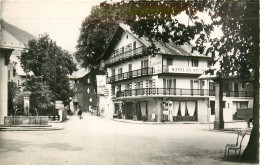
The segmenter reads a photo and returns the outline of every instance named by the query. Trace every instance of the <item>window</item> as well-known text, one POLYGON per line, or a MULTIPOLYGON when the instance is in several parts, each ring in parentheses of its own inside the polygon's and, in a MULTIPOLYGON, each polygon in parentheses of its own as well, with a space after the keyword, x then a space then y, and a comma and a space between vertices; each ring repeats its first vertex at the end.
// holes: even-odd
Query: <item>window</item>
POLYGON ((176 79, 163 79, 163 88, 176 88, 176 79))
POLYGON ((128 65, 129 77, 132 77, 132 64, 130 64, 128 65))
POLYGON ((153 80, 149 80, 148 83, 148 88, 152 88, 153 86, 153 80))
POLYGON ((226 108, 226 101, 223 101, 222 104, 223 104, 223 108, 226 108))
POLYGON ((215 101, 210 101, 211 115, 215 115, 215 101))
POLYGON ((124 47, 122 47, 122 54, 124 54, 124 47))
POLYGON ((126 39, 128 39, 128 35, 126 35, 126 39))
POLYGON ((245 83, 243 81, 241 85, 243 86, 241 86, 243 90, 245 87, 245 83))
POLYGON ((114 97, 115 93, 115 86, 112 86, 112 94, 114 97))
POLYGON ((126 90, 131 90, 132 88, 132 83, 128 83, 130 84, 126 84, 126 90))
POLYGON ((214 90, 214 83, 213 82, 209 82, 209 88, 210 90, 214 90))
POLYGON ((201 86, 205 86, 205 81, 202 80, 201 82, 201 86))
POLYGON ((248 108, 248 101, 240 101, 242 102, 237 102, 237 108, 248 108))
POLYGON ((148 59, 146 60, 142 60, 141 63, 141 68, 147 68, 148 66, 148 59))
POLYGON ((134 41, 133 44, 133 49, 136 49, 136 41, 134 41))
POLYGON ((89 102, 91 103, 92 102, 92 98, 89 98, 89 102))
POLYGON ((193 59, 192 62, 192 67, 198 67, 198 60, 197 59, 193 59))
POLYGON ((121 79, 122 77, 122 68, 119 68, 118 71, 118 79, 121 79))
POLYGON ((134 41, 133 44, 133 55, 136 55, 137 52, 136 47, 136 41, 134 41))
POLYGON ((90 89, 88 87, 87 89, 87 93, 90 93, 90 89))
POLYGON ((115 74, 115 69, 112 69, 112 76, 116 75, 115 74))
POLYGON ((171 66, 172 64, 172 59, 171 58, 167 58, 167 66, 171 66))
POLYGON ((8 70, 8 79, 10 79, 10 70, 8 70))
POLYGON ((90 79, 88 77, 87 82, 88 83, 90 83, 90 79))
POLYGON ((15 77, 16 70, 14 68, 13 71, 13 77, 15 77))
POLYGON ((141 82, 137 82, 136 85, 136 89, 140 89, 141 87, 141 82))

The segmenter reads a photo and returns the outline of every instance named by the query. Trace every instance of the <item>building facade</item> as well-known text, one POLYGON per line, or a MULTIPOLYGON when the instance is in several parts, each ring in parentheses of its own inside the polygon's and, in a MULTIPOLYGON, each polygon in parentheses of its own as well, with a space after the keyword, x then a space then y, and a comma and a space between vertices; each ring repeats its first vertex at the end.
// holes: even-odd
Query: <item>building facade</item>
MULTIPOLYGON (((211 57, 201 54, 197 52, 191 53, 191 46, 187 44, 180 46, 154 41, 155 45, 158 50, 155 54, 151 54, 149 50, 151 43, 144 37, 140 38, 133 34, 128 26, 124 25, 120 25, 115 34, 111 42, 104 53, 103 57, 105 65, 107 69, 107 82, 109 91, 107 111, 111 114, 107 116, 121 117, 126 119, 156 121, 189 121, 208 122, 214 119, 214 101, 215 97, 214 86, 214 82, 209 79, 198 79, 211 65, 211 57)), ((224 115, 231 114, 227 117, 223 119, 227 121, 233 120, 232 114, 236 113, 230 109, 246 105, 250 107, 252 103, 252 93, 251 86, 242 86, 237 82, 230 82, 226 89, 226 94, 224 98, 227 107, 224 111, 224 115)))
MULTIPOLYGON (((2 23, 0 23, 0 125, 3 125, 4 123, 4 117, 7 116, 8 112, 8 65, 10 61, 10 57, 12 53, 15 50, 19 50, 21 51, 26 47, 16 39, 13 35, 9 33, 4 29, 2 27, 2 23)), ((1 2, 0 4, 1 6, 1 2)))
POLYGON ((96 91, 93 85, 90 80, 90 76, 86 70, 84 69, 82 69, 74 73, 70 76, 71 86, 73 90, 74 94, 74 96, 72 100, 72 104, 70 109, 74 112, 75 111, 77 111, 78 107, 80 107, 82 111, 87 112, 91 111, 93 109, 97 109, 97 96, 96 91))

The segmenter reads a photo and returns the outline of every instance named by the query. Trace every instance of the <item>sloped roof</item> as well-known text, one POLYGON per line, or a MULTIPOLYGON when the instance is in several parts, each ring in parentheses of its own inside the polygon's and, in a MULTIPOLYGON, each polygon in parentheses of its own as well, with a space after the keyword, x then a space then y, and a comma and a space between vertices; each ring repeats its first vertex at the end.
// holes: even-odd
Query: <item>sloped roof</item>
POLYGON ((2 19, 1 20, 1 28, 5 30, 18 40, 18 41, 27 47, 28 45, 28 41, 32 39, 38 39, 35 36, 15 26, 8 23, 2 19))
POLYGON ((0 31, 0 48, 12 49, 16 49, 23 50, 25 48, 24 44, 23 44, 15 38, 15 37, 5 30, 1 28, 0 31))
POLYGON ((89 73, 89 71, 87 69, 83 68, 79 69, 78 71, 71 73, 73 74, 68 77, 71 79, 78 79, 83 77, 89 73))
MULTIPOLYGON (((159 49, 159 51, 155 53, 162 54, 174 55, 185 56, 202 57, 206 57, 209 58, 209 57, 199 53, 200 52, 195 51, 192 53, 191 54, 192 47, 190 44, 186 43, 183 45, 178 46, 176 45, 171 42, 167 43, 163 43, 162 41, 153 41, 157 49, 158 47, 159 49)), ((103 56, 105 59, 108 58, 108 53, 109 55, 112 53, 112 49, 117 45, 115 44, 119 41, 118 37, 122 35, 124 30, 132 35, 143 44, 147 47, 151 46, 151 42, 149 41, 147 37, 138 37, 132 30, 131 32, 130 26, 129 26, 125 24, 119 24, 119 26, 115 34, 107 48, 104 53, 103 56)))
MULTIPOLYGON (((16 63, 15 67, 16 71, 19 76, 26 76, 26 74, 21 66, 20 61, 18 58, 18 56, 20 56, 22 50, 27 49, 28 47, 28 41, 32 39, 36 39, 36 37, 29 33, 17 27, 6 22, 2 19, 0 21, 1 26, 0 33, 0 47, 5 48, 14 49, 10 58, 10 61, 16 63)), ((33 76, 33 72, 29 72, 28 74, 33 76)))

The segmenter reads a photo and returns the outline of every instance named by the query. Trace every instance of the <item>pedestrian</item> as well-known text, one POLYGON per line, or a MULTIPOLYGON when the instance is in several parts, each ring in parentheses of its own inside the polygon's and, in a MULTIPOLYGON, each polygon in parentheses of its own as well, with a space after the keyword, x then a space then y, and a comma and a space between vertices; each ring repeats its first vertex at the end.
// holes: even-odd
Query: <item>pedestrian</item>
POLYGON ((79 115, 79 119, 80 119, 84 118, 80 115, 82 115, 82 111, 80 107, 79 109, 78 114, 79 115))

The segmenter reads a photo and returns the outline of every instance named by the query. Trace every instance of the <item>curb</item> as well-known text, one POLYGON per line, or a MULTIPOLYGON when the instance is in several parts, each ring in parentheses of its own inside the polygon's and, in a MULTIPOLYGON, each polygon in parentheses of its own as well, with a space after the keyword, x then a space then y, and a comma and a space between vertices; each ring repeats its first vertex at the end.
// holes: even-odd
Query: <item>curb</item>
POLYGON ((204 124, 206 123, 192 122, 145 122, 141 121, 137 122, 133 121, 129 121, 122 119, 110 119, 110 120, 118 122, 126 123, 137 124, 150 124, 159 125, 170 124, 168 125, 175 124, 204 124))
POLYGON ((52 125, 47 125, 49 126, 43 126, 45 127, 39 126, 20 126, 22 127, 16 126, 1 126, 0 128, 0 132, 3 131, 51 131, 58 130, 62 130, 65 128, 52 127, 52 125))

